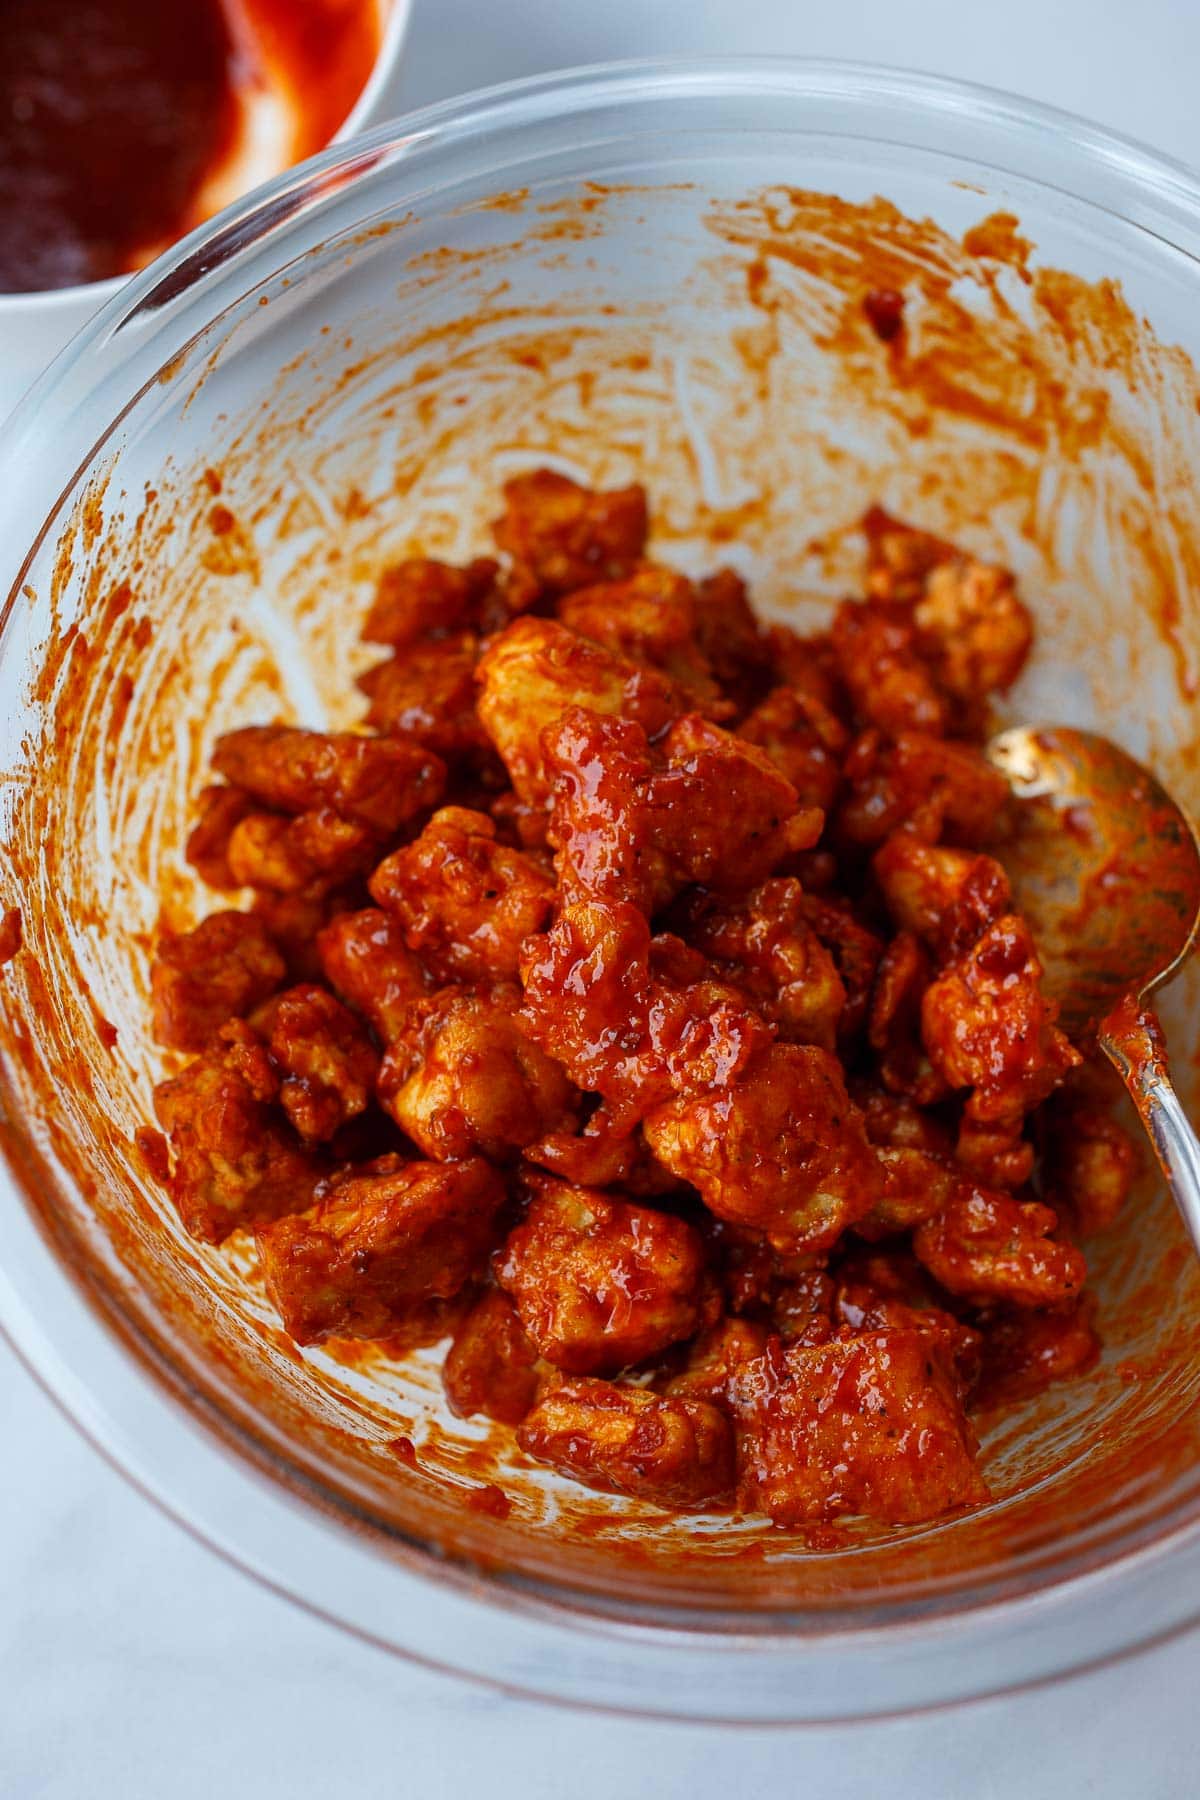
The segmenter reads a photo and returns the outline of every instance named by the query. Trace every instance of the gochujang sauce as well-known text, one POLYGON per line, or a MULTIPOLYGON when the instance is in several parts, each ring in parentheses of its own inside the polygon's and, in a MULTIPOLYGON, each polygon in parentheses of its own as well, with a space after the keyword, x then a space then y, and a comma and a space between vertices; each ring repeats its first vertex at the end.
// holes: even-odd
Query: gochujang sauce
POLYGON ((233 40, 224 10, 212 0, 0 0, 0 290, 15 293, 95 281, 135 266, 143 249, 169 241, 192 222, 190 213, 207 171, 224 153, 236 124, 237 108, 232 78, 233 40))
POLYGON ((86 283, 136 269, 244 188, 324 146, 340 126, 366 83, 378 49, 382 8, 361 0, 0 0, 0 293, 28 292, 86 283), (266 99, 269 149, 246 121, 256 102, 266 99))

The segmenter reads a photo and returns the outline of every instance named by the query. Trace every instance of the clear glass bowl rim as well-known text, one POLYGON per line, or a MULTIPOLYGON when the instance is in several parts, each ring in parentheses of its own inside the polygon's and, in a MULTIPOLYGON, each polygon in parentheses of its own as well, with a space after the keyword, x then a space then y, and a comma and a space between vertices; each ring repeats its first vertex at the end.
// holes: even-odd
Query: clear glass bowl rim
MULTIPOLYGON (((906 1617, 865 1630, 739 1635, 716 1628, 613 1621, 571 1606, 571 1596, 519 1594, 426 1555, 388 1557, 252 1467, 128 1352, 21 1203, 14 1151, 5 1140, 7 1205, 0 1209, 0 1328, 51 1398, 111 1463, 194 1535, 271 1588, 379 1646, 505 1688, 575 1705, 730 1723, 810 1723, 907 1713, 1040 1683, 1105 1661, 1188 1628, 1200 1618, 1200 1506, 1168 1519, 1154 1540, 1036 1592, 923 1620, 906 1617)), ((435 104, 335 146, 233 205, 121 288, 47 370, 10 417, 0 437, 0 520, 18 518, 23 470, 63 433, 100 384, 138 354, 148 325, 165 359, 189 340, 182 326, 282 230, 381 161, 429 160, 440 150, 474 144, 481 169, 504 130, 615 106, 763 97, 843 104, 842 137, 865 136, 873 105, 969 126, 986 137, 988 155, 969 159, 1084 199, 1153 234, 1200 264, 1200 181, 1185 165, 1061 110, 941 76, 811 59, 732 57, 637 61, 550 73, 435 104), (1055 160, 1055 180, 1032 173, 1042 154, 1055 160), (1014 166, 992 159, 1001 144, 1011 150, 1014 166)), ((66 459, 70 471, 87 466, 87 449, 66 459)))

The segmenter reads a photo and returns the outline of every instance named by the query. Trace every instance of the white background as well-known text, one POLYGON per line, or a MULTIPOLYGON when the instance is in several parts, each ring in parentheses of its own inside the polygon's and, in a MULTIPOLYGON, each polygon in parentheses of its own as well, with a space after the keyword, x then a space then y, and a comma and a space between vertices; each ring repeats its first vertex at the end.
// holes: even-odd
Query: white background
MULTIPOLYGON (((504 1699, 363 1648, 258 1588, 200 1548, 123 1484, 75 1435, 0 1345, 0 1800, 258 1800, 392 1796, 546 1800, 705 1800, 806 1794, 824 1800, 1188 1800, 1200 1793, 1200 1639, 1192 1638, 1041 1693, 908 1722, 794 1732, 733 1732, 629 1723, 504 1699)), ((543 69, 633 55, 697 51, 788 52, 892 62, 992 83, 1079 111, 1200 164, 1200 0, 690 0, 419 0, 397 91, 398 108, 543 69)))

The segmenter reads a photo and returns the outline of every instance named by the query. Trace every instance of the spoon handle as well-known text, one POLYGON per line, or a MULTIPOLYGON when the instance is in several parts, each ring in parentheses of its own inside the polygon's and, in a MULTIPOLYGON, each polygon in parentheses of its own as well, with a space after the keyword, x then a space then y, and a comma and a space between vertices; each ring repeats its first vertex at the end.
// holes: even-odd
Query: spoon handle
POLYGON ((1187 1118, 1169 1076, 1164 1038, 1155 1015, 1145 1007, 1124 1008, 1119 1030, 1109 1031, 1110 1019, 1100 1031, 1099 1043, 1123 1079, 1154 1148, 1172 1194, 1196 1248, 1200 1252, 1200 1140, 1187 1118))

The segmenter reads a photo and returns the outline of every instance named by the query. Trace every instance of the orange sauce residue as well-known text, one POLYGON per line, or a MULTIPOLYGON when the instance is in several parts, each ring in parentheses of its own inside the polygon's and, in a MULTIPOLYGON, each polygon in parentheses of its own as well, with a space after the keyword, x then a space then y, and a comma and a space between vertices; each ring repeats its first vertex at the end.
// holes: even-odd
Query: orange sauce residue
POLYGON ((21 948, 23 933, 21 908, 12 907, 5 910, 0 919, 0 966, 10 962, 21 948))

